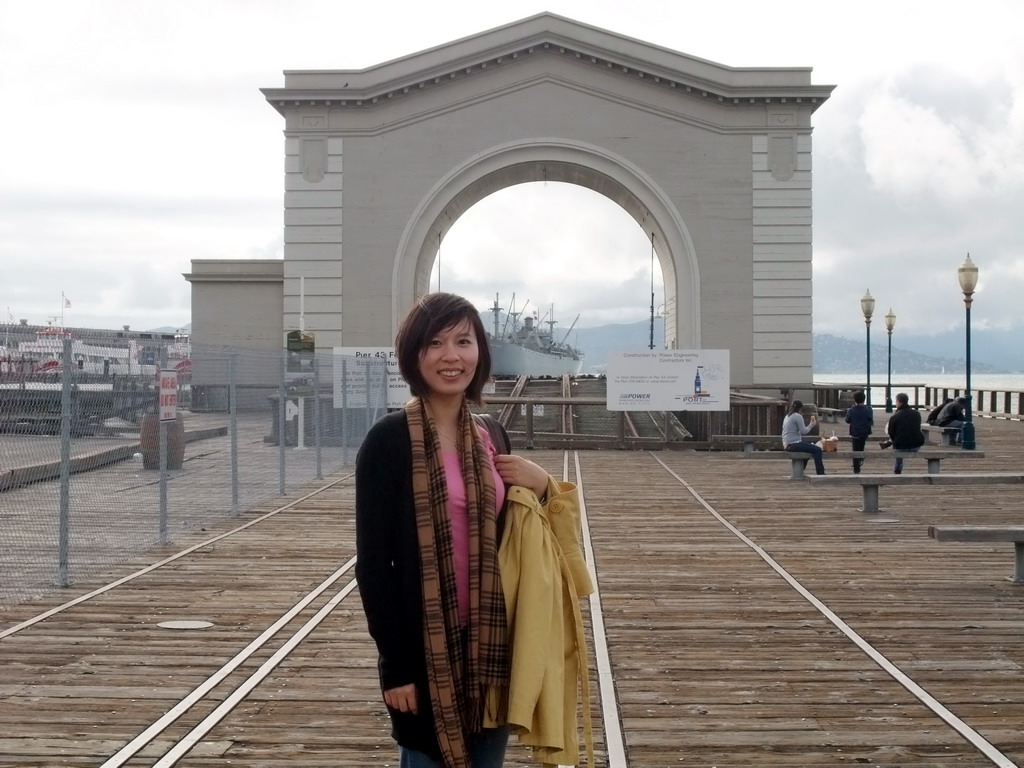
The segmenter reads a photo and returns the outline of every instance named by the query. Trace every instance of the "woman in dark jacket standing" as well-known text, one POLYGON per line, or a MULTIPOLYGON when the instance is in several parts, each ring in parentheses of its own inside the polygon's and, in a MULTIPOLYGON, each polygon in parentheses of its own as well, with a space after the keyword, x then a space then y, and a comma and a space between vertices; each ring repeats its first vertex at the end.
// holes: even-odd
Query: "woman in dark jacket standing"
POLYGON ((477 428, 468 402, 480 402, 483 386, 490 376, 490 355, 481 319, 472 304, 457 295, 438 293, 425 296, 408 312, 395 341, 400 370, 414 396, 403 410, 387 415, 371 427, 356 459, 357 578, 368 626, 379 652, 379 676, 403 768, 497 768, 503 764, 508 728, 482 728, 487 686, 507 684, 509 671, 504 602, 497 564, 498 520, 506 484, 524 486, 542 495, 550 477, 541 467, 520 457, 497 453, 486 430, 477 428))

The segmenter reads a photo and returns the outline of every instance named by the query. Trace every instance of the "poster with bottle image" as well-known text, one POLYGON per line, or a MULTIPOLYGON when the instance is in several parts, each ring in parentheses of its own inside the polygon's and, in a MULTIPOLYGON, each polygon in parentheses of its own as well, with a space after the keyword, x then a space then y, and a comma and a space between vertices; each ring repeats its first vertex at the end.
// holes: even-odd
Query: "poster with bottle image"
POLYGON ((729 350, 672 350, 623 349, 610 352, 607 361, 607 409, 614 411, 684 411, 688 410, 729 411, 730 400, 729 350))

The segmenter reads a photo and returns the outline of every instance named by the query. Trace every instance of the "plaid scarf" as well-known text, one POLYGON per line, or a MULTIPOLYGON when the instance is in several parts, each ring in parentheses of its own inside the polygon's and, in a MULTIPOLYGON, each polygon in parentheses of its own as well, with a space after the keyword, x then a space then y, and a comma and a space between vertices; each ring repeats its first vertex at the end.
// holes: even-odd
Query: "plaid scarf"
POLYGON ((424 610, 424 642, 430 693, 435 719, 435 728, 445 768, 469 768, 466 737, 481 730, 486 689, 491 685, 508 686, 509 671, 505 607, 498 567, 494 483, 487 449, 473 427, 473 420, 465 400, 458 420, 460 464, 465 485, 469 528, 470 616, 466 644, 459 626, 453 546, 448 507, 448 492, 438 433, 420 398, 414 398, 405 405, 412 450, 412 479, 420 553, 422 593, 424 610))

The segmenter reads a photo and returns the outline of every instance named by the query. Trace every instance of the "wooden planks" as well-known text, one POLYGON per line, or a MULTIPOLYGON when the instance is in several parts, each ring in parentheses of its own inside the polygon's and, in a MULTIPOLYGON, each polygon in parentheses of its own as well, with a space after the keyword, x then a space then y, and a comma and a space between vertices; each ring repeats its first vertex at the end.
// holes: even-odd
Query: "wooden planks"
MULTIPOLYGON (((890 488, 893 524, 870 523, 850 508, 849 490, 790 482, 771 465, 718 453, 597 451, 579 455, 628 766, 833 766, 837 765, 980 766, 993 764, 817 609, 765 557, 826 606, 890 663, 1017 763, 1024 762, 1024 650, 1019 642, 1024 590, 1005 581, 1009 558, 1004 544, 946 548, 926 536, 929 524, 1003 525, 1024 522, 1024 502, 1014 488, 926 487, 890 488)), ((352 484, 346 484, 0 642, 0 766, 98 765, 190 692, 353 554, 352 484), (160 621, 184 618, 209 619, 215 626, 195 631, 162 630, 160 621)), ((194 766, 348 766, 397 763, 376 682, 375 656, 354 592, 178 764, 194 766)), ((127 765, 150 765, 283 645, 280 638, 239 666, 195 713, 183 718, 127 765)), ((985 471, 1020 471, 1019 422, 983 423, 978 432, 987 454, 985 471)), ((18 606, 0 617, 0 630, 70 596, 65 592, 18 606)), ((561 474, 560 452, 529 452, 552 472, 561 474)), ((327 602, 334 588, 286 626, 289 633, 327 602)), ((513 746, 507 765, 532 765, 525 749, 513 746)), ((113 577, 169 553, 163 552, 115 569, 113 577)), ((607 765, 603 734, 598 730, 598 765, 607 765)), ((216 530, 254 518, 251 513, 216 530)))

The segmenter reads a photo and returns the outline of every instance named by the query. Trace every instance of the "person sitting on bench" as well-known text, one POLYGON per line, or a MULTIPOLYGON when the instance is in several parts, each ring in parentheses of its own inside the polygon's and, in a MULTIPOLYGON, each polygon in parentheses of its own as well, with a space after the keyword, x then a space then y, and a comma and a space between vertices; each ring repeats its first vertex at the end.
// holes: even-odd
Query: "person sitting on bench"
MULTIPOLYGON (((893 449, 899 451, 911 451, 916 452, 925 442, 925 438, 921 428, 921 415, 917 410, 909 407, 909 399, 907 393, 898 393, 895 399, 897 406, 889 420, 887 430, 893 449)), ((902 474, 903 458, 895 458, 894 474, 902 474)))
MULTIPOLYGON (((961 428, 965 422, 966 417, 965 412, 965 408, 967 401, 965 397, 961 396, 946 405, 936 418, 936 426, 942 427, 961 428)), ((959 442, 959 433, 954 433, 950 435, 950 445, 957 445, 959 442)))
MULTIPOLYGON (((825 475, 821 447, 802 438, 817 424, 816 416, 812 415, 809 423, 805 423, 802 415, 803 403, 799 400, 793 400, 790 411, 783 421, 781 434, 784 450, 792 452, 804 452, 812 454, 815 464, 816 475, 825 475)), ((803 465, 806 467, 806 460, 803 465)))
POLYGON ((943 410, 949 403, 953 402, 953 398, 945 398, 942 403, 929 412, 925 420, 928 425, 936 425, 939 416, 943 410))

